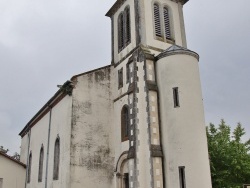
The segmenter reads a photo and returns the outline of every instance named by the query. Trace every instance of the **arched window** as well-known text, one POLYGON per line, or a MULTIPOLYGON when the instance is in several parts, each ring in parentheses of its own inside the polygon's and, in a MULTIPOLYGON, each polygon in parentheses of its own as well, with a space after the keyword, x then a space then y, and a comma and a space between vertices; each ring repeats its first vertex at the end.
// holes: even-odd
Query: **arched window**
POLYGON ((124 18, 123 13, 121 13, 118 18, 118 42, 119 50, 121 50, 124 46, 124 18))
POLYGON ((154 6, 154 21, 155 35, 159 37, 160 37, 162 36, 161 25, 160 12, 159 5, 155 3, 154 6))
POLYGON ((39 164, 38 178, 38 182, 42 182, 43 171, 43 167, 44 153, 44 149, 42 144, 40 151, 39 164))
POLYGON ((167 39, 171 39, 170 23, 169 16, 169 11, 167 7, 164 7, 164 19, 165 33, 165 38, 167 39))
POLYGON ((159 40, 167 42, 168 40, 172 40, 173 38, 171 31, 172 31, 171 26, 171 16, 170 8, 166 6, 163 7, 159 4, 158 3, 154 3, 153 7, 154 15, 154 26, 155 36, 158 37, 159 40))
POLYGON ((121 115, 121 140, 124 141, 128 140, 129 132, 129 113, 128 108, 126 105, 122 108, 121 115))
POLYGON ((59 178, 59 169, 60 153, 60 140, 59 136, 58 136, 55 142, 54 153, 54 161, 53 176, 53 180, 58 180, 59 178))
POLYGON ((27 183, 30 183, 31 177, 31 173, 32 159, 32 153, 30 152, 28 164, 28 170, 27 179, 27 183))
POLYGON ((129 7, 126 7, 125 12, 124 10, 125 14, 125 22, 126 28, 125 26, 126 30, 126 38, 125 40, 126 46, 129 42, 130 44, 131 37, 131 33, 130 29, 131 31, 130 26, 130 11, 129 7))
POLYGON ((130 8, 128 7, 126 7, 123 12, 122 11, 118 17, 118 50, 119 52, 128 45, 131 41, 131 35, 130 18, 130 8))

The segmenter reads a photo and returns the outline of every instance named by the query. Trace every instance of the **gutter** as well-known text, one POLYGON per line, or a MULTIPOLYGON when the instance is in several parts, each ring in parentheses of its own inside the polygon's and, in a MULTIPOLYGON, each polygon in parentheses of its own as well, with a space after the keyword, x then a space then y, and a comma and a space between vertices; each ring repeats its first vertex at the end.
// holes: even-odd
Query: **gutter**
POLYGON ((71 96, 72 95, 72 91, 74 87, 72 81, 66 81, 54 95, 40 110, 36 113, 34 117, 30 120, 19 134, 22 137, 24 137, 28 132, 31 127, 32 129, 32 127, 40 117, 45 115, 49 111, 48 106, 49 103, 51 107, 54 107, 61 99, 62 98, 67 95, 71 96))
POLYGON ((49 126, 48 130, 47 149, 46 165, 45 180, 45 188, 47 188, 48 178, 48 170, 49 156, 49 152, 50 140, 51 124, 52 111, 52 107, 48 104, 46 105, 48 106, 50 115, 49 116, 49 126))
POLYGON ((29 161, 30 147, 31 129, 30 129, 28 133, 28 144, 27 159, 27 163, 26 163, 28 168, 26 168, 26 172, 25 183, 25 188, 27 187, 27 182, 29 167, 29 161))

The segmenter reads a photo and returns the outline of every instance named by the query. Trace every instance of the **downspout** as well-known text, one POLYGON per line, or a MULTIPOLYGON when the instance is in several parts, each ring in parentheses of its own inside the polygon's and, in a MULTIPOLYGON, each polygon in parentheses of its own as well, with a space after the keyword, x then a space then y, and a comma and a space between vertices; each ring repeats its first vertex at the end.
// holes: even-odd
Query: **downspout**
POLYGON ((48 135, 47 150, 46 165, 45 180, 45 188, 47 188, 48 176, 48 170, 49 154, 50 138, 51 127, 51 123, 52 109, 50 105, 48 104, 47 103, 49 110, 50 113, 49 118, 49 122, 48 135))
POLYGON ((31 132, 31 128, 28 133, 28 149, 27 154, 27 158, 26 162, 27 160, 26 164, 28 168, 26 168, 26 172, 25 183, 25 188, 27 187, 27 179, 28 175, 29 163, 29 156, 30 144, 31 132))

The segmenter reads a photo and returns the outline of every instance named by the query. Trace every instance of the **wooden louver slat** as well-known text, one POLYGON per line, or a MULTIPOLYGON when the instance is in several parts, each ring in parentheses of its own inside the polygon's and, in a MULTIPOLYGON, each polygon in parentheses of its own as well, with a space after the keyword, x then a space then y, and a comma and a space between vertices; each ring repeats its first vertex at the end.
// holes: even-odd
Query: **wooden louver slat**
POLYGON ((118 20, 118 45, 120 51, 124 46, 124 21, 123 14, 120 14, 118 20))
POLYGON ((169 12, 167 8, 165 6, 164 11, 164 19, 165 31, 165 35, 166 39, 171 39, 171 34, 170 25, 169 16, 169 12))
POLYGON ((128 7, 126 10, 126 43, 129 43, 131 39, 130 26, 130 11, 128 7))
POLYGON ((157 36, 161 37, 162 35, 161 29, 160 16, 159 5, 155 4, 154 5, 154 16, 155 32, 156 36, 157 36))

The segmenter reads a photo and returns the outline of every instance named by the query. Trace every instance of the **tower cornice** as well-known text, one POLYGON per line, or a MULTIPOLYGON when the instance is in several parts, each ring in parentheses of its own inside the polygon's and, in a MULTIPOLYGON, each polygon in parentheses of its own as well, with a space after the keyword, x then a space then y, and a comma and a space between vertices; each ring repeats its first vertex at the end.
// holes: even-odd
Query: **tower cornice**
MULTIPOLYGON (((105 16, 112 17, 117 10, 123 5, 126 0, 117 0, 109 10, 106 14, 105 16)), ((170 0, 177 3, 181 3, 183 5, 189 1, 190 0, 170 0)))
POLYGON ((184 54, 189 55, 195 57, 199 62, 199 55, 195 52, 185 48, 177 45, 174 45, 172 46, 161 53, 156 57, 156 60, 162 59, 162 58, 173 55, 184 54))
POLYGON ((106 14, 105 16, 112 17, 117 10, 123 5, 126 0, 117 0, 114 4, 109 10, 106 14))
POLYGON ((181 3, 183 5, 189 1, 190 0, 170 0, 177 3, 181 3))

